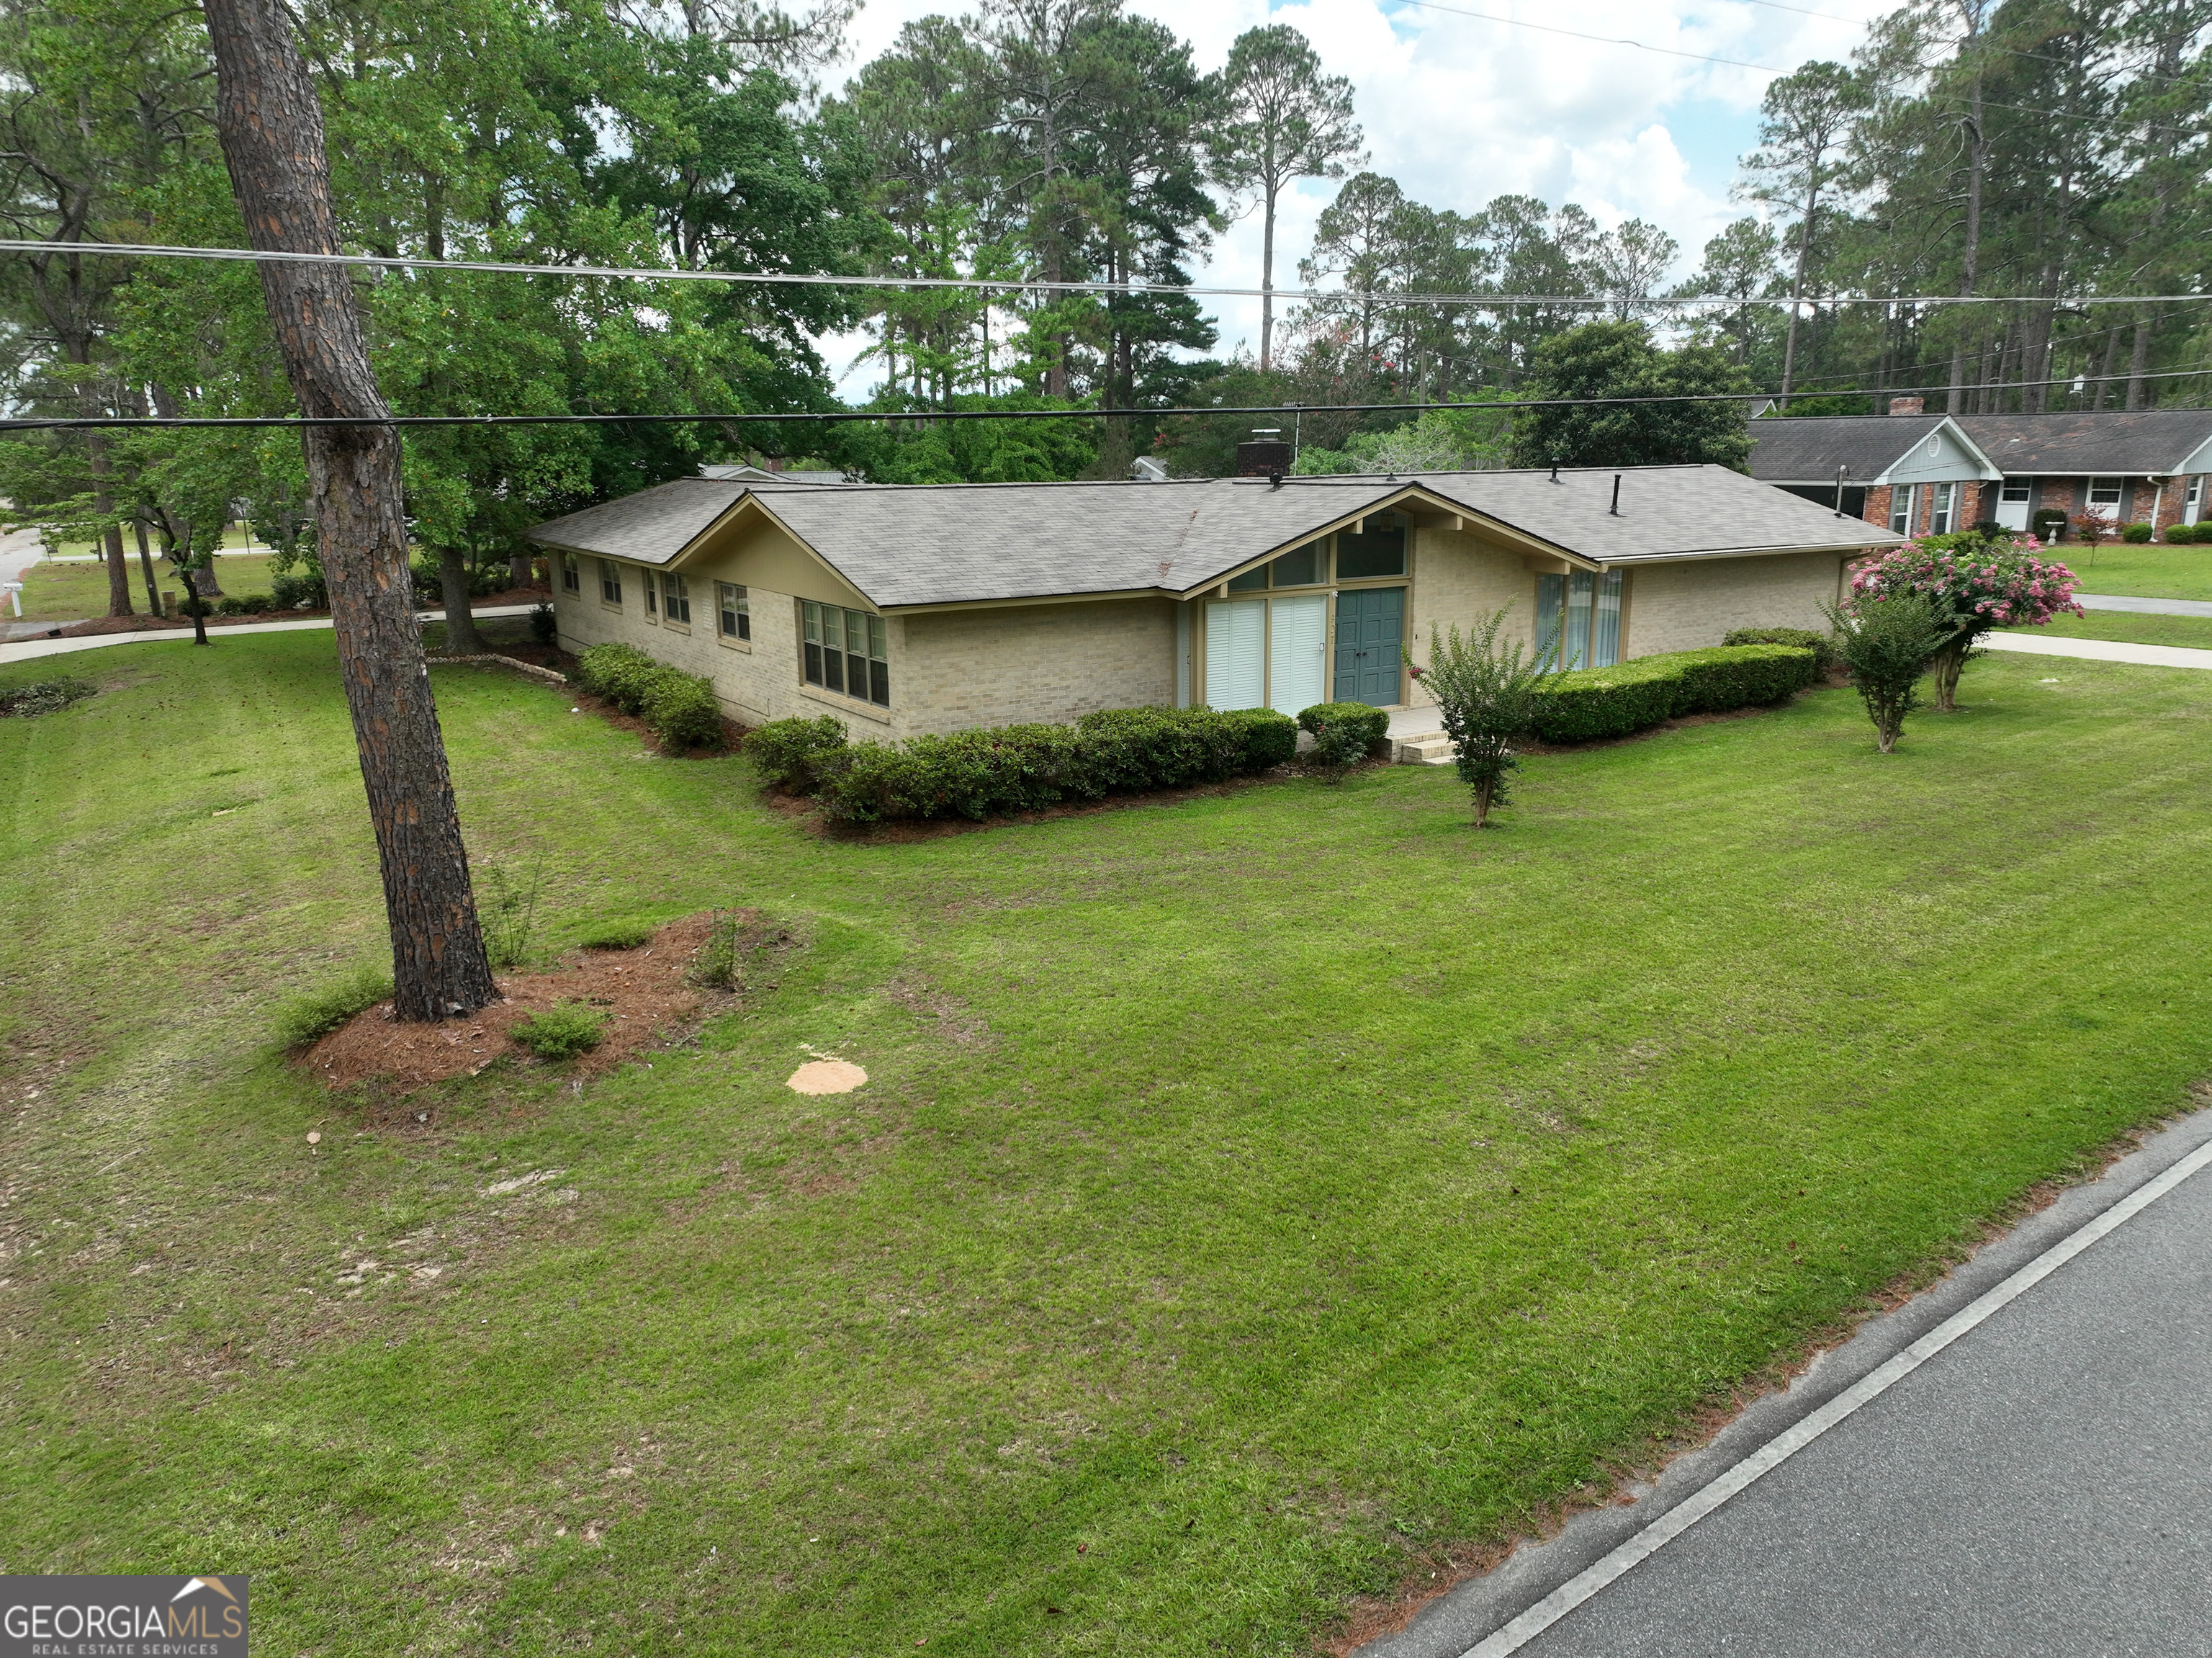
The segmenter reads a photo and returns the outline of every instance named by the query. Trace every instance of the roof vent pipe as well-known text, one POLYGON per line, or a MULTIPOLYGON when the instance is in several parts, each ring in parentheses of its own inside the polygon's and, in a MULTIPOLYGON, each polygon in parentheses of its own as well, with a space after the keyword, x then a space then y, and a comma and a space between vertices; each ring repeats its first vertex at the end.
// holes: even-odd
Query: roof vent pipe
POLYGON ((1620 500, 1622 475, 1616 473, 1613 481, 1610 515, 1620 516, 1620 500))
POLYGON ((1550 482, 1556 485, 1559 482, 1559 462, 1555 457, 1551 466, 1550 482))
POLYGON ((1837 470, 1834 505, 1834 515, 1838 518, 1845 517, 1843 508, 1844 481, 1849 472, 1848 464, 1839 466, 1837 470))

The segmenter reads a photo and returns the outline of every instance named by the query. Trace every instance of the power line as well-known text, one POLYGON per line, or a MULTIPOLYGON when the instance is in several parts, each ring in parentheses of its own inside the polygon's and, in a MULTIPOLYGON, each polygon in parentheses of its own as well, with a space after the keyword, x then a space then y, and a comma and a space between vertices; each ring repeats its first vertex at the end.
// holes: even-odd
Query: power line
POLYGON ((1209 286, 1167 283, 1051 281, 1014 278, 884 277, 663 267, 538 264, 517 261, 436 259, 402 255, 314 253, 165 245, 0 239, 0 253, 335 265, 346 266, 642 281, 701 281, 764 286, 796 285, 907 290, 974 290, 987 292, 1036 292, 1256 298, 1269 291, 1277 299, 1322 302, 1350 301, 1369 305, 1453 305, 1492 311, 1538 307, 1600 308, 1622 306, 1741 308, 1747 306, 1895 305, 1936 307, 2046 303, 2063 306, 2198 302, 2203 295, 2002 295, 1870 296, 1791 300, 1785 296, 1555 295, 1511 295, 1471 292, 1397 293, 1209 286))
MULTIPOLYGON (((1182 418, 1315 413, 1416 413, 1436 411, 1510 414, 1523 409, 1773 401, 1781 393, 1752 392, 1521 399, 1485 402, 1439 400, 1340 404, 1281 404, 1198 407, 1013 410, 844 410, 826 411, 386 416, 112 417, 23 418, 0 419, 0 431, 138 429, 296 429, 366 425, 423 428, 580 424, 822 424, 858 422, 1084 419, 1121 418, 1158 421, 1182 418)), ((1941 393, 1944 388, 1887 387, 1823 392, 1820 395, 1887 396, 1941 393)), ((2085 376, 2006 382, 2005 389, 2073 385, 2085 376)), ((2212 375, 2209 369, 2146 373, 2144 381, 2212 375)))

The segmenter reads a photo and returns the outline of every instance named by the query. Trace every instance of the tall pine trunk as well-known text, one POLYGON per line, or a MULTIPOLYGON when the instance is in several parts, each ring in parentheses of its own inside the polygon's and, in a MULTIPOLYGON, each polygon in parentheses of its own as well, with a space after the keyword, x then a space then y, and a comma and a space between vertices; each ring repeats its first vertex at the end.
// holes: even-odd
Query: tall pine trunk
MULTIPOLYGON (((378 848, 393 950, 396 1018, 428 1021, 473 1011, 497 997, 473 899, 467 858, 410 588, 398 433, 388 424, 307 427, 303 444, 340 660, 378 848)), ((304 60, 278 0, 204 0, 218 77, 217 130, 251 245, 260 251, 338 252, 321 115, 304 60)), ((312 418, 387 419, 389 411, 374 381, 346 268, 270 261, 258 266, 273 330, 301 412, 312 418)))

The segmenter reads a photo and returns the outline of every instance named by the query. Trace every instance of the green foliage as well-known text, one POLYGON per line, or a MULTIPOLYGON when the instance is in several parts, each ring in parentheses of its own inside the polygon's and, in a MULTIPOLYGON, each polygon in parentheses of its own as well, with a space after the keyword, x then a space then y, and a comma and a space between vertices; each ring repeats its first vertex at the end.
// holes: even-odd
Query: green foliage
POLYGON ((1815 649, 1780 643, 1733 645, 1636 658, 1611 667, 1585 669, 1549 676, 1535 691, 1532 729, 1547 741, 1576 741, 1626 735, 1668 718, 1780 702, 1812 685, 1818 674, 1815 649))
POLYGON ((362 966, 313 991, 293 997, 277 1005, 272 1027, 279 1045, 289 1050, 306 1046, 392 995, 392 980, 388 969, 362 966))
POLYGON ((1893 753, 1907 715, 1921 705, 1917 686, 1933 658, 1954 637, 1953 625, 1925 596, 1902 591, 1891 596, 1865 596, 1855 600, 1848 612, 1836 607, 1828 613, 1838 634, 1838 649, 1877 732, 1878 747, 1882 753, 1893 753))
POLYGON ((0 689, 0 717, 30 717, 56 710, 94 695, 96 688, 91 682, 64 675, 12 688, 0 689))
POLYGON ((763 779, 793 794, 810 795, 816 785, 816 762, 843 750, 847 741, 844 725, 830 716, 812 718, 788 718, 769 722, 754 729, 744 739, 743 752, 763 779))
POLYGON ((604 1039, 607 1015, 583 1003, 562 1002, 518 1021, 508 1032, 512 1039, 542 1060, 562 1064, 598 1046, 604 1039))
POLYGON ((1510 802, 1510 777, 1519 764, 1510 745, 1528 730, 1537 709, 1536 693, 1552 675, 1557 646, 1541 647, 1532 655, 1519 640, 1501 647, 1498 638, 1508 612, 1503 608, 1481 619, 1466 637, 1455 625, 1441 633, 1431 627, 1429 663, 1413 668, 1417 679, 1435 699, 1447 735, 1453 743, 1458 775, 1473 794, 1475 827, 1486 827, 1490 811, 1510 802))
POLYGON ((657 922, 641 917, 623 917, 597 922, 586 929, 577 941, 579 948, 619 951, 635 949, 651 942, 658 929, 657 922))
POLYGON ((2031 516, 2032 533, 2046 546, 2057 544, 2063 539, 2068 522, 2067 514, 2062 509, 2043 508, 2036 510, 2031 516))
POLYGON ((2140 545, 2151 543, 2154 537, 2154 526, 2149 522, 2136 521, 2123 524, 2120 527, 2120 539, 2125 543, 2140 545))
POLYGON ((707 987, 733 991, 742 987, 742 954, 743 930, 739 912, 717 908, 711 916, 708 936, 700 948, 690 973, 692 981, 707 987))
MULTIPOLYGON (((1089 419, 1046 420, 841 423, 824 441, 842 466, 873 484, 1048 481, 1073 479, 1087 474, 1098 460, 1098 423, 1089 419)), ((947 406, 962 409, 1048 409, 1059 405, 1018 393, 992 398, 962 396, 947 399, 947 406)))
POLYGON ((1725 635, 1723 644, 1729 647, 1760 644, 1778 644, 1814 650, 1816 655, 1816 671, 1825 674, 1841 664, 1832 635, 1814 630, 1788 627, 1736 629, 1725 635))
POLYGON ((911 738, 898 745, 870 741, 810 758, 816 794, 825 816, 850 824, 961 815, 974 820, 1037 811, 1070 798, 1087 801, 1117 793, 1188 786, 1266 771, 1294 757, 1297 728, 1292 719, 1271 710, 1140 708, 1103 711, 1083 717, 1075 726, 1031 724, 911 738))
MULTIPOLYGON (((1524 407, 1516 414, 1510 448, 1511 464, 1520 466, 1617 466, 1707 463, 1744 470, 1753 444, 1740 403, 1716 400, 1683 403, 1633 403, 1566 407, 1524 407)), ((1530 396, 1541 399, 1650 398, 1753 391, 1749 378, 1717 348, 1692 344, 1666 350, 1653 345, 1648 329, 1637 320, 1585 323, 1548 339, 1536 350, 1530 396)))
POLYGON ((1847 394, 1816 394, 1809 396, 1794 396, 1782 413, 1787 417, 1828 417, 1869 415, 1875 412, 1873 398, 1847 394))
POLYGON ((516 868, 489 862, 479 867, 476 886, 478 917, 490 963, 496 969, 512 969, 523 964, 531 955, 544 880, 544 858, 541 854, 516 868))
POLYGON ((319 572, 299 572, 283 571, 272 576, 270 597, 272 607, 280 611, 328 609, 327 585, 319 572))
POLYGON ((665 748, 678 749, 710 745, 720 740, 721 713, 710 681, 703 676, 687 674, 626 643, 609 643, 589 647, 580 660, 575 679, 580 688, 611 703, 624 712, 641 716, 665 748))
POLYGON ((1328 703, 1306 708, 1295 717, 1297 728, 1316 738, 1312 756, 1316 763, 1338 771, 1379 752, 1386 739, 1389 720, 1388 712, 1367 704, 1328 703))
POLYGON ((553 645, 558 642, 558 619, 553 606, 549 602, 540 602, 532 607, 528 618, 531 634, 533 640, 542 645, 553 645))
POLYGON ((265 614, 275 608, 274 595, 270 594, 252 594, 240 595, 226 595, 213 606, 215 614, 228 616, 265 614))
POLYGON ((1410 423, 1386 430, 1353 432, 1341 450, 1306 444, 1298 453, 1296 469, 1299 475, 1383 474, 1495 468, 1506 463, 1513 405, 1501 402, 1491 410, 1427 410, 1410 423))

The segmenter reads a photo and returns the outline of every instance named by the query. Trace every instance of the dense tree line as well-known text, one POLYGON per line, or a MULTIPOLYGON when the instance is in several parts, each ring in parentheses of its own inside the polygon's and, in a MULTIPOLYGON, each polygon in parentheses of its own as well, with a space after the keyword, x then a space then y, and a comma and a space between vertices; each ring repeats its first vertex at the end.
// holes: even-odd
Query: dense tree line
MULTIPOLYGON (((307 0, 298 13, 326 119, 343 241, 375 254, 860 276, 883 286, 725 285, 383 270, 359 274, 381 389, 398 412, 781 411, 837 406, 815 342, 827 332, 868 331, 879 411, 1519 400, 1615 363, 1634 382, 1781 388, 1798 411, 1870 406, 1834 387, 1929 388, 1957 410, 2124 406, 2201 397, 2204 303, 2084 304, 2097 294, 2198 293, 2206 286, 2210 0, 1919 0, 1880 21, 1850 64, 1813 64, 1772 83, 1739 186, 1749 210, 1687 261, 1666 229, 1520 195, 1430 205, 1368 165, 1350 88, 1291 27, 1253 28, 1206 74, 1176 32, 1109 0, 1001 0, 908 24, 889 50, 825 91, 851 0, 307 0), (1217 325, 1190 295, 897 287, 899 278, 1184 285, 1228 224, 1250 215, 1261 230, 1265 300, 1256 349, 1216 360, 1217 325), (1278 246, 1283 195, 1314 180, 1337 186, 1305 250, 1278 246), (2006 304, 1945 308, 1877 302, 1886 294, 2018 296, 2006 304), (1284 305, 1273 296, 1290 269, 1328 299, 1284 305)), ((0 0, 0 143, 9 230, 88 250, 0 261, 0 367, 21 411, 246 415, 289 411, 251 269, 98 255, 100 241, 237 244, 243 236, 212 136, 206 33, 198 14, 139 0, 0 0)), ((108 548, 116 607, 131 603, 135 546, 195 561, 240 504, 280 547, 307 546, 302 467, 287 436, 131 432, 0 445, 0 492, 108 548)), ((775 427, 727 424, 410 433, 405 472, 413 533, 460 580, 464 566, 514 556, 527 522, 725 456, 786 451, 775 427)), ((1248 416, 851 425, 810 434, 808 458, 889 480, 1116 476, 1146 449, 1188 471, 1222 469, 1248 416)), ((1602 425, 1462 415, 1418 422, 1391 413, 1284 416, 1316 466, 1494 462, 1545 445, 1582 452, 1602 425)))

